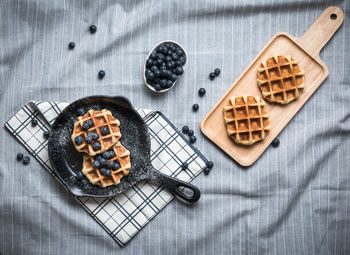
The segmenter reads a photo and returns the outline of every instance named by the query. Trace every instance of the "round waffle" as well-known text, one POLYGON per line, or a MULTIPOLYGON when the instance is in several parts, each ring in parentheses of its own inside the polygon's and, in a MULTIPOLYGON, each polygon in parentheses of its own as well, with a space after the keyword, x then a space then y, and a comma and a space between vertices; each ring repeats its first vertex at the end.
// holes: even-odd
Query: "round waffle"
POLYGON ((287 104, 293 100, 298 98, 301 92, 304 87, 304 71, 300 67, 295 59, 290 56, 285 56, 275 55, 262 62, 258 68, 257 83, 261 90, 263 97, 271 102, 276 102, 282 104, 287 104))
POLYGON ((248 145, 254 144, 256 142, 265 138, 270 128, 269 123, 269 114, 265 110, 265 102, 261 98, 257 96, 252 96, 244 95, 242 96, 232 97, 224 108, 224 119, 228 135, 237 143, 248 145))
POLYGON ((75 147, 77 151, 86 153, 90 156, 94 156, 98 154, 102 153, 110 148, 115 144, 116 144, 121 137, 120 129, 119 127, 120 123, 118 119, 114 118, 112 114, 109 110, 104 109, 100 111, 90 110, 85 114, 83 116, 79 116, 74 124, 74 129, 71 138, 75 147), (90 134, 96 135, 93 140, 86 137, 90 134), (87 123, 91 123, 93 125, 87 125, 87 123), (99 147, 98 145, 94 143, 99 143, 99 147))
POLYGON ((112 148, 115 154, 113 158, 107 160, 107 166, 110 161, 118 162, 120 166, 117 170, 109 169, 110 173, 109 177, 108 175, 102 174, 100 169, 93 167, 94 158, 84 154, 83 161, 83 165, 82 172, 92 184, 97 185, 103 188, 109 186, 118 184, 123 177, 128 174, 131 167, 130 158, 130 151, 128 150, 118 141, 112 148))

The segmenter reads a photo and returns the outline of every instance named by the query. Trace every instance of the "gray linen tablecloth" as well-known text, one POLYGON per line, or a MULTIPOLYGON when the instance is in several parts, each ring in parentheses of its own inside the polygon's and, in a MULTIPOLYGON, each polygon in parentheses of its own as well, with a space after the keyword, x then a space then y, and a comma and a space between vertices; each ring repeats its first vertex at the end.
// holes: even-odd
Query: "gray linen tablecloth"
POLYGON ((216 164, 209 176, 202 174, 192 182, 202 190, 202 198, 194 205, 186 205, 175 199, 123 248, 115 243, 56 181, 33 159, 28 167, 15 161, 16 153, 25 149, 2 127, 0 134, 0 254, 163 254, 350 254, 350 248, 350 56, 349 1, 281 1, 188 1, 84 1, 0 0, 0 123, 4 123, 24 104, 31 100, 68 102, 81 97, 94 94, 125 95, 138 107, 161 110, 179 127, 185 124, 193 128, 198 138, 196 146, 216 164), (321 52, 321 59, 329 66, 330 75, 279 136, 281 144, 278 148, 268 148, 257 162, 249 168, 242 168, 200 133, 198 122, 276 32, 285 31, 297 36, 301 36, 327 6, 338 5, 345 14, 344 24, 321 52), (186 71, 175 89, 163 95, 154 95, 143 85, 142 76, 143 63, 148 52, 156 43, 165 39, 170 39, 180 42, 188 52, 189 60, 186 71), (207 74, 216 67, 222 68, 221 76, 210 82, 207 74), (205 97, 199 98, 197 92, 201 86, 207 89, 205 97), (92 35, 87 31, 91 24, 97 25, 97 33, 92 35), (98 80, 97 73, 102 68, 106 73, 104 80, 98 80), (197 113, 192 113, 191 106, 196 102, 201 106, 197 113), (67 48, 70 41, 77 43, 73 52, 67 48))

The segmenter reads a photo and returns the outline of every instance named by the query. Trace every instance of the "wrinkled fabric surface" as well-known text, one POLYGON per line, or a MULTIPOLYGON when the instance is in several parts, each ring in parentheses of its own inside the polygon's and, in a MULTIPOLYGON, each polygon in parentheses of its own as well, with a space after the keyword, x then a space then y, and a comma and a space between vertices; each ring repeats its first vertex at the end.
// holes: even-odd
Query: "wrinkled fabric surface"
POLYGON ((210 174, 197 177, 193 183, 201 189, 202 197, 198 203, 191 206, 175 200, 160 213, 123 248, 115 243, 56 181, 33 159, 27 167, 16 161, 16 153, 25 150, 3 127, 0 132, 0 254, 7 254, 279 254, 350 254, 350 246, 350 56, 349 1, 298 0, 242 1, 214 0, 192 1, 85 1, 1 0, 0 7, 0 123, 4 123, 24 104, 31 100, 70 102, 81 97, 94 94, 123 95, 129 97, 135 106, 162 110, 179 128, 186 124, 193 128, 198 139, 196 145, 215 165, 210 174), (252 167, 242 168, 202 135, 198 126, 201 119, 276 32, 285 31, 300 37, 327 6, 338 5, 345 14, 344 23, 319 55, 329 69, 329 76, 279 136, 280 144, 278 148, 269 147, 252 167), (171 39, 182 44, 188 53, 188 63, 185 73, 174 89, 163 95, 154 95, 144 86, 142 76, 143 65, 148 52, 156 43, 165 39, 171 39), (221 75, 212 82, 207 76, 216 66, 221 68, 221 75), (206 88, 207 94, 201 99, 197 92, 200 87, 206 88), (92 35, 87 31, 91 24, 97 25, 97 32, 92 35), (103 80, 97 79, 97 74, 102 68, 107 73, 103 80), (200 109, 196 114, 191 111, 192 103, 199 103, 200 109), (75 50, 68 50, 69 41, 76 42, 75 50))

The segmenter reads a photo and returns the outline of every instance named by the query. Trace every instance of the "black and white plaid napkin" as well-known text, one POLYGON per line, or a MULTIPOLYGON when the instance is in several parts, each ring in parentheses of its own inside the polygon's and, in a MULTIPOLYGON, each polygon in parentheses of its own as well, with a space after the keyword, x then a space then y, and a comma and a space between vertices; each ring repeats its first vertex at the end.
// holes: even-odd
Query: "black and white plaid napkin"
MULTIPOLYGON (((106 231, 119 245, 123 246, 175 197, 162 186, 144 181, 134 186, 124 193, 111 198, 98 198, 76 197, 76 199, 85 209, 106 231)), ((139 114, 143 117, 148 126, 151 140, 151 160, 154 167, 163 173, 180 179, 184 181, 189 182, 199 174, 205 166, 207 160, 194 146, 190 145, 188 141, 176 128, 165 115, 160 112, 153 112, 149 110, 142 109, 138 109, 139 114), (183 162, 187 162, 189 166, 187 170, 182 170, 180 166, 183 162)), ((40 102, 32 101, 20 109, 5 125, 9 131, 13 134, 48 171, 52 174, 52 169, 49 161, 47 141, 43 136, 43 132, 50 129, 50 126, 54 121, 57 116, 68 104, 66 103, 40 102), (38 125, 34 127, 30 124, 33 118, 38 119, 38 125)))

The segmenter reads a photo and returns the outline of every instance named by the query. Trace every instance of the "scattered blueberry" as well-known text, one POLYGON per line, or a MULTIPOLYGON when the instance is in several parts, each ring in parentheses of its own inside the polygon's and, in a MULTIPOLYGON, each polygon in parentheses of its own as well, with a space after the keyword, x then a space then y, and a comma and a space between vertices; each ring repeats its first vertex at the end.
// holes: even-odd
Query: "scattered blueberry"
POLYGON ((94 151, 99 150, 101 149, 101 144, 99 142, 95 142, 93 145, 93 150, 96 150, 94 151))
POLYGON ((204 169, 204 174, 207 175, 210 173, 210 168, 206 167, 204 169))
POLYGON ((102 153, 102 157, 105 159, 109 159, 109 151, 106 151, 102 153))
POLYGON ((100 168, 100 162, 97 160, 95 160, 92 162, 92 166, 97 169, 100 168))
POLYGON ((197 104, 193 104, 192 108, 194 112, 195 110, 195 112, 198 111, 199 107, 199 105, 197 104))
POLYGON ((80 171, 76 174, 75 178, 79 181, 81 181, 83 178, 84 177, 82 172, 80 171))
POLYGON ((108 135, 109 133, 109 128, 106 126, 105 126, 100 129, 102 130, 100 130, 102 135, 108 135))
POLYGON ((188 132, 187 132, 189 136, 193 136, 194 135, 194 131, 191 129, 192 130, 188 130, 188 132))
POLYGON ((87 122, 89 126, 89 127, 93 127, 94 125, 93 121, 91 120, 93 119, 89 119, 87 122))
POLYGON ((83 108, 79 108, 77 109, 77 113, 79 116, 83 116, 86 112, 87 111, 83 108))
POLYGON ((69 49, 71 49, 71 50, 75 48, 75 43, 74 42, 70 42, 68 45, 69 49))
POLYGON ((94 139, 90 136, 87 136, 86 135, 85 140, 87 144, 91 144, 93 140, 94 139))
POLYGON ((89 122, 85 122, 84 124, 83 122, 82 129, 86 131, 90 128, 90 127, 88 123, 89 122))
POLYGON ((281 141, 277 138, 275 138, 272 143, 272 146, 276 148, 277 147, 279 146, 280 142, 281 141))
POLYGON ((206 161, 206 166, 210 169, 212 169, 214 165, 212 161, 208 161, 207 163, 206 161))
POLYGON ((190 143, 195 143, 197 139, 194 135, 189 137, 191 138, 189 139, 190 141, 190 143))
POLYGON ((91 137, 92 135, 93 140, 97 141, 99 138, 99 136, 97 132, 92 132, 91 137))
POLYGON ((206 90, 204 88, 200 88, 198 92, 199 96, 201 96, 201 97, 205 95, 206 94, 206 90))
POLYGON ((106 166, 107 163, 106 158, 105 160, 102 156, 99 160, 100 164, 101 168, 102 167, 106 166))
POLYGON ((220 72, 220 70, 221 69, 217 68, 214 70, 214 74, 217 76, 219 76, 220 72))
POLYGON ((107 176, 111 176, 111 170, 110 169, 106 169, 105 172, 105 174, 103 175, 107 176))
POLYGON ((105 175, 107 168, 103 167, 99 169, 99 172, 103 175, 105 175))
POLYGON ((117 170, 121 167, 119 163, 118 162, 114 162, 112 169, 115 170, 117 170))
POLYGON ((75 144, 80 145, 83 143, 83 137, 81 136, 77 136, 77 138, 76 136, 74 140, 75 144))
POLYGON ((90 33, 93 34, 97 31, 97 27, 95 25, 91 25, 89 28, 90 33))
POLYGON ((184 170, 188 168, 188 163, 187 162, 184 162, 181 164, 181 168, 184 170))
POLYGON ((105 72, 102 70, 101 69, 98 73, 98 77, 99 79, 103 79, 105 75, 105 72))
POLYGON ((189 130, 189 127, 187 126, 183 126, 182 131, 184 134, 187 134, 189 130))
POLYGON ((210 80, 214 80, 216 76, 214 72, 211 72, 209 75, 210 80))
POLYGON ((45 131, 43 132, 43 136, 46 140, 47 139, 50 137, 50 131, 45 131))
POLYGON ((23 164, 25 165, 29 164, 30 160, 29 156, 24 156, 23 159, 23 164))
POLYGON ((22 154, 24 153, 18 153, 17 156, 17 160, 20 161, 22 160, 24 155, 22 154))
POLYGON ((112 150, 109 151, 110 157, 110 159, 116 156, 115 152, 112 150))
POLYGON ((160 91, 161 89, 161 88, 160 84, 155 84, 154 87, 156 91, 160 91))
POLYGON ((107 163, 107 167, 110 169, 113 169, 114 165, 114 163, 115 162, 111 161, 107 163))
POLYGON ((34 117, 31 121, 31 124, 34 128, 38 123, 37 119, 34 119, 34 117))

